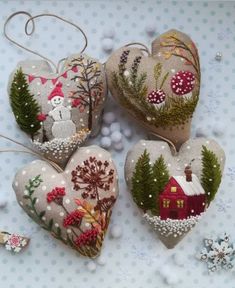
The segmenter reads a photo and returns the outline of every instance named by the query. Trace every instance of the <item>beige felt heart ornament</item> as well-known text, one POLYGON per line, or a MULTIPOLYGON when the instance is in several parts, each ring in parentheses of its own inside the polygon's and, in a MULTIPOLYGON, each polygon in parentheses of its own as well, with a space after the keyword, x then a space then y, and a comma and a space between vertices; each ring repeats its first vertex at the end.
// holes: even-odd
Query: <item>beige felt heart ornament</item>
POLYGON ((116 200, 118 193, 117 172, 109 152, 96 146, 78 148, 70 159, 64 171, 58 173, 48 162, 39 160, 34 161, 23 168, 17 173, 13 182, 13 187, 15 191, 18 202, 27 214, 37 223, 43 228, 50 232, 54 237, 77 251, 85 256, 93 258, 99 255, 105 234, 108 228, 113 206, 116 200))
POLYGON ((172 141, 177 148, 188 139, 190 135, 191 119, 199 98, 200 82, 200 66, 198 52, 194 42, 187 35, 176 30, 171 30, 163 34, 153 41, 151 54, 144 48, 131 47, 127 45, 117 50, 111 55, 106 64, 106 70, 109 88, 113 96, 120 104, 125 109, 138 121, 153 134, 159 135, 172 141))
POLYGON ((59 73, 53 73, 51 67, 47 61, 41 60, 31 60, 21 61, 10 77, 9 86, 10 103, 17 122, 21 129, 27 133, 32 139, 33 146, 47 158, 55 162, 64 167, 73 152, 86 138, 89 131, 93 135, 97 134, 100 124, 100 119, 107 93, 105 73, 102 65, 99 61, 84 54, 74 54, 67 58, 61 68, 59 73))
POLYGON ((131 192, 134 201, 143 212, 143 216, 156 232, 160 240, 164 243, 167 248, 173 248, 196 224, 214 199, 220 185, 225 162, 225 155, 223 149, 213 140, 202 138, 188 140, 183 144, 178 152, 174 155, 166 142, 160 141, 148 141, 142 140, 135 145, 128 153, 125 166, 125 175, 127 184, 131 192))

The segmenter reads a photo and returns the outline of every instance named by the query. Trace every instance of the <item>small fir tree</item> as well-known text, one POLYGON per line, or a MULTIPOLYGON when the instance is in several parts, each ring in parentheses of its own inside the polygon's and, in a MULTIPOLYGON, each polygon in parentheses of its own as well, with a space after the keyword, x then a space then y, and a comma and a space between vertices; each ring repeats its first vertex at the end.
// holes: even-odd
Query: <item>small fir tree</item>
POLYGON ((159 211, 160 207, 159 202, 159 196, 164 189, 169 180, 169 173, 166 164, 165 164, 163 156, 161 155, 155 162, 153 166, 153 176, 155 184, 155 190, 154 201, 156 204, 155 211, 154 215, 155 214, 159 215, 159 211))
POLYGON ((213 152, 209 150, 204 146, 203 145, 202 152, 202 171, 201 182, 206 194, 207 204, 209 205, 210 203, 214 198, 221 182, 222 174, 219 162, 217 157, 214 152, 213 152))
POLYGON ((16 121, 21 129, 25 132, 30 135, 33 140, 34 136, 41 127, 40 121, 36 118, 40 111, 40 108, 37 102, 33 97, 29 90, 29 86, 21 68, 16 71, 10 90, 10 102, 16 121))
POLYGON ((137 205, 146 212, 147 210, 151 210, 155 208, 156 204, 154 199, 155 191, 155 186, 152 169, 150 162, 149 153, 145 150, 143 154, 141 155, 136 164, 132 179, 132 191, 133 198, 137 205))

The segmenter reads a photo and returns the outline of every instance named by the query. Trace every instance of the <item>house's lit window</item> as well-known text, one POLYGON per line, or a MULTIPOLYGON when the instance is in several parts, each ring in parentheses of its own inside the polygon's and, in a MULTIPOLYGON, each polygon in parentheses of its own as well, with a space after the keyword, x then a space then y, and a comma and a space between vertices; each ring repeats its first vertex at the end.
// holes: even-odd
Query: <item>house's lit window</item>
POLYGON ((170 202, 170 200, 168 199, 163 199, 163 207, 165 208, 169 208, 170 202))
POLYGON ((177 207, 179 208, 183 208, 184 206, 184 200, 177 200, 177 207))
POLYGON ((173 193, 177 192, 177 187, 173 186, 171 188, 171 192, 173 192, 173 193))

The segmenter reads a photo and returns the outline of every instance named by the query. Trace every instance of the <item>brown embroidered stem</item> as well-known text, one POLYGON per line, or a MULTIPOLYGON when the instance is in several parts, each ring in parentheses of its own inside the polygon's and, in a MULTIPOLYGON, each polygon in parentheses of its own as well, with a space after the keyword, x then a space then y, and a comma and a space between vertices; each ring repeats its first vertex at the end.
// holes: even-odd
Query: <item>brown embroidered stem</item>
POLYGON ((151 54, 147 46, 139 42, 132 42, 125 45, 125 47, 126 47, 138 45, 143 47, 145 49, 141 49, 141 50, 146 52, 148 55, 149 57, 151 54))

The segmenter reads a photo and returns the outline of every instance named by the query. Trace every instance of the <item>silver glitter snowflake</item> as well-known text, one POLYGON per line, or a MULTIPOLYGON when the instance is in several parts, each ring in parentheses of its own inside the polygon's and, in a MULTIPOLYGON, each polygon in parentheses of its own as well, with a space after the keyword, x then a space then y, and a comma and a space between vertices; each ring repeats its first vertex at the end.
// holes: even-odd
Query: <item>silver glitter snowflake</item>
POLYGON ((233 262, 235 258, 235 251, 233 243, 230 242, 230 238, 225 232, 224 236, 218 239, 210 239, 208 238, 204 239, 204 243, 205 247, 198 256, 199 259, 207 263, 207 265, 209 272, 214 272, 222 269, 229 270, 233 268, 233 262))

